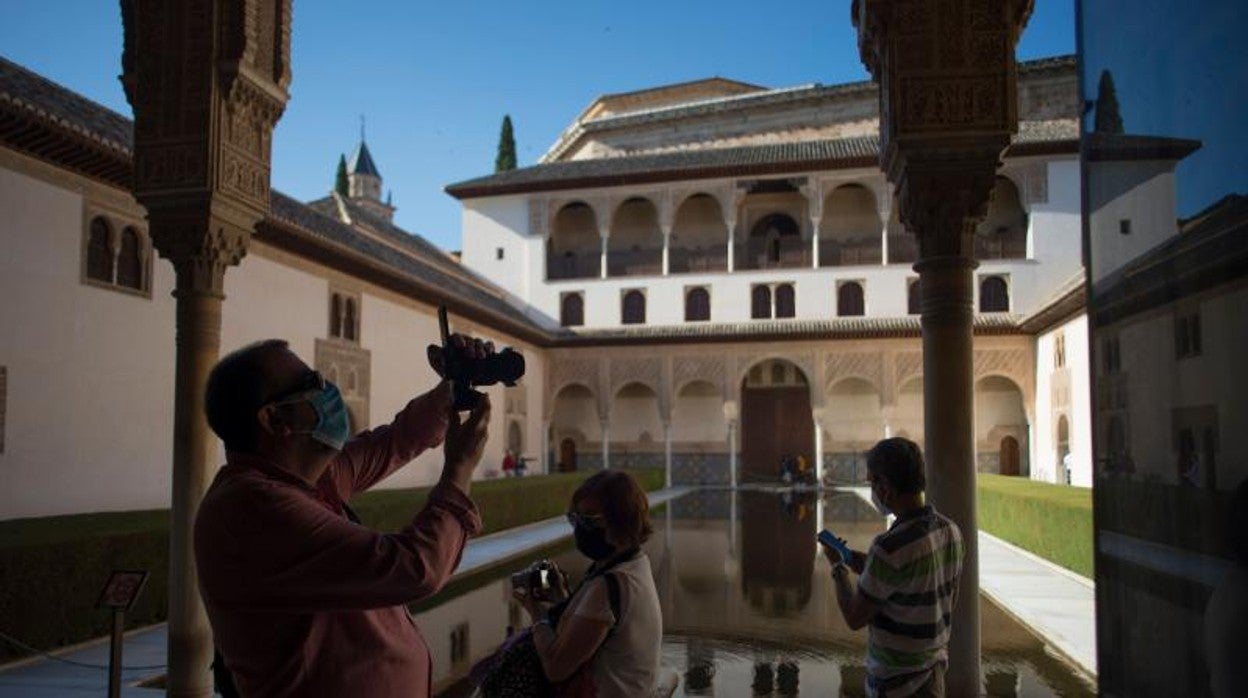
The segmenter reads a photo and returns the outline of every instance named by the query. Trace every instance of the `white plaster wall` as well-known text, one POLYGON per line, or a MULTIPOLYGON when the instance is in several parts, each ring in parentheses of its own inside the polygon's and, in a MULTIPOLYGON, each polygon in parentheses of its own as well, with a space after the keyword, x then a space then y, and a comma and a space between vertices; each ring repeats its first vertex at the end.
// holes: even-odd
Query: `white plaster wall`
POLYGON ((1031 432, 1031 479, 1058 483, 1057 420, 1062 411, 1054 410, 1052 395, 1055 337, 1060 333, 1065 336, 1066 354, 1066 367, 1069 377, 1070 403, 1064 410, 1069 426, 1069 445, 1071 456, 1071 485, 1091 487, 1093 477, 1090 365, 1087 315, 1079 316, 1038 336, 1036 342, 1036 393, 1033 424, 1031 432))
MULTIPOLYGON (((510 584, 507 578, 466 593, 461 596, 416 615, 415 619, 418 626, 424 630, 431 657, 431 679, 435 687, 445 682, 465 675, 473 662, 489 655, 506 636, 510 598, 510 584), (460 624, 468 624, 468 657, 462 665, 452 666, 451 633, 460 624)), ((521 567, 522 563, 517 561, 516 566, 521 567)))
POLYGON ((706 383, 701 383, 685 388, 683 393, 674 399, 672 405, 672 442, 724 442, 726 447, 727 426, 723 413, 723 398, 719 389, 706 383))
POLYGON ((6 446, 0 457, 0 519, 93 511, 159 508, 167 505, 171 483, 172 413, 174 358, 174 305, 171 297, 172 269, 163 259, 153 263, 153 290, 151 299, 82 284, 83 196, 5 168, 0 170, 0 290, 7 301, 0 307, 0 364, 8 368, 6 446))
POLYGON ((1125 162, 1099 162, 1090 164, 1088 188, 1089 198, 1092 277, 1094 283, 1177 233, 1175 193, 1174 161, 1129 161, 1125 162), (1122 236, 1119 226, 1122 219, 1131 220, 1131 234, 1122 236))
POLYGON ((874 387, 864 381, 853 379, 839 382, 827 396, 822 424, 832 440, 823 444, 825 452, 851 447, 857 449, 869 447, 884 436, 880 396, 874 387))
POLYGON ((611 411, 611 430, 610 437, 613 442, 639 443, 643 434, 648 435, 650 443, 663 443, 664 435, 660 419, 657 397, 653 393, 631 386, 620 391, 613 400, 611 411))
POLYGON ((1243 386, 1229 379, 1242 362, 1242 348, 1248 345, 1248 329, 1242 319, 1248 316, 1248 288, 1224 288, 1182 306, 1183 312, 1190 312, 1198 305, 1201 316, 1202 354, 1197 357, 1175 361, 1174 308, 1164 307, 1130 320, 1118 330, 1123 369, 1128 383, 1128 417, 1126 437, 1139 477, 1173 484, 1178 482, 1172 408, 1216 406, 1219 450, 1216 486, 1222 490, 1232 489, 1248 475, 1248 436, 1243 425, 1248 424, 1248 412, 1242 398, 1243 386))
MULTIPOLYGON (((572 431, 577 431, 586 443, 598 443, 601 439, 601 423, 598 417, 597 399, 592 395, 569 391, 563 392, 555 398, 552 421, 556 440, 560 441, 572 431)), ((558 454, 558 443, 552 445, 558 454)))
MULTIPOLYGON (((750 321, 750 288, 755 284, 795 283, 798 319, 827 319, 835 316, 835 292, 838 282, 852 280, 864 283, 867 316, 890 317, 907 315, 907 280, 915 275, 909 263, 725 272, 559 280, 549 281, 545 279, 545 239, 528 233, 528 204, 525 196, 499 196, 464 201, 463 231, 464 263, 519 296, 535 310, 557 321, 561 294, 574 291, 585 294, 585 328, 608 328, 621 326, 620 304, 624 290, 643 289, 647 297, 646 325, 678 325, 684 323, 684 289, 692 285, 708 286, 711 294, 711 321, 717 323, 750 321), (494 260, 496 246, 508 248, 506 261, 494 260)), ((1047 200, 1029 205, 1029 239, 1033 257, 1023 260, 985 261, 978 268, 977 278, 997 273, 1009 278, 1012 313, 1027 314, 1038 309, 1081 268, 1079 168, 1077 158, 1070 156, 1012 159, 1011 168, 1045 165, 1047 200)), ((603 202, 635 195, 656 196, 655 191, 624 187, 560 193, 561 199, 603 202)), ((881 175, 865 169, 861 173, 837 172, 838 179, 853 178, 872 184, 881 175)), ((732 180, 691 182, 672 186, 711 190, 732 180)), ((826 230, 837 226, 829 211, 822 224, 826 230)), ((743 219, 737 230, 739 238, 748 227, 743 219)), ((827 173, 806 173, 813 180, 827 173)), ((804 217, 798 217, 804 228, 810 224, 804 217)))
POLYGON ((462 227, 462 263, 521 299, 528 301, 530 293, 529 283, 533 278, 530 272, 535 268, 544 275, 545 256, 536 256, 533 252, 542 253, 541 245, 533 246, 528 235, 529 219, 528 196, 504 196, 468 200, 463 202, 462 227), (504 258, 497 259, 497 248, 504 248, 504 258))

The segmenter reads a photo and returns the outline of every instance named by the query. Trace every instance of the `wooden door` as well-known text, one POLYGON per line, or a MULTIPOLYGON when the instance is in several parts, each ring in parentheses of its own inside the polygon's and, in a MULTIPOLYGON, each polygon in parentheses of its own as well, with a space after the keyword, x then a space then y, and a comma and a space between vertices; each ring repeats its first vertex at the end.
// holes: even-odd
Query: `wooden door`
POLYGON ((565 438, 560 445, 559 472, 571 472, 577 470, 577 462, 576 443, 570 438, 565 438))
POLYGON ((747 480, 778 482, 780 478, 780 462, 783 455, 804 456, 810 464, 814 464, 814 429, 808 390, 803 386, 784 386, 786 387, 742 388, 742 476, 747 480))
POLYGON ((999 463, 1000 475, 1017 476, 1021 474, 1020 465, 1020 450, 1018 440, 1011 436, 1006 436, 1000 441, 999 463))

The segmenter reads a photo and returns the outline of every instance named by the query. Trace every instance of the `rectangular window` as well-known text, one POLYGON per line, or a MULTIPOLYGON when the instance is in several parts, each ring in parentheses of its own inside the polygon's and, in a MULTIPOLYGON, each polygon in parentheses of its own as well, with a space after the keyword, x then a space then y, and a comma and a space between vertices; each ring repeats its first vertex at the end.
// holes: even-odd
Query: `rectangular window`
POLYGON ((146 231, 138 225, 111 212, 107 214, 89 209, 84 224, 82 275, 83 283, 150 297, 151 273, 151 243, 146 231))
POLYGON ((1054 368, 1060 369, 1064 367, 1066 363, 1066 353, 1065 338, 1063 333, 1059 333, 1055 335, 1054 344, 1054 368))
POLYGON ((1176 316, 1174 321, 1175 335, 1175 348, 1176 358, 1181 359, 1200 356, 1202 347, 1201 326, 1199 312, 1176 316))
POLYGON ((360 339, 361 300, 359 294, 338 289, 331 289, 329 303, 329 322, 328 337, 340 339, 359 344, 360 339))
POLYGON ((1121 370, 1120 361, 1120 347, 1118 337, 1108 337, 1102 341, 1101 345, 1102 351, 1102 364, 1103 372, 1108 375, 1112 375, 1117 373, 1121 370))
POLYGON ((1121 235, 1131 235, 1131 219, 1120 219, 1119 224, 1119 231, 1121 235))
POLYGON ((469 658, 469 625, 466 623, 462 623, 453 628, 450 635, 451 653, 451 662, 453 666, 458 666, 466 662, 469 658))
POLYGON ((505 255, 504 248, 498 247, 496 250, 496 260, 503 260, 505 255))

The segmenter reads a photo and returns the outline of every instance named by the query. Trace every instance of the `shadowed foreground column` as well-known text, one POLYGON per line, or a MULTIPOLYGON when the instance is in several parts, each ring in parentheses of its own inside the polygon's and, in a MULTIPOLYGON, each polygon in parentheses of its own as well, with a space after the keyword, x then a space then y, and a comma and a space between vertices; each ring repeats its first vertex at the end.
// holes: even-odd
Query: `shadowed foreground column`
POLYGON ((854 0, 852 11, 862 60, 880 85, 880 165, 896 188, 901 222, 918 238, 923 349, 926 458, 929 502, 961 527, 966 555, 949 645, 948 696, 972 696, 984 693, 981 675, 975 454, 974 449, 972 319, 973 232, 986 209, 1000 157, 1017 128, 1017 76, 1014 48, 1032 8, 1032 0, 854 0))
POLYGON ((212 638, 200 597, 194 562, 192 534, 196 512, 216 464, 217 448, 202 411, 206 376, 218 358, 225 269, 240 262, 256 224, 268 212, 271 134, 285 106, 289 81, 290 0, 121 0, 124 27, 123 84, 135 114, 134 195, 146 207, 153 242, 160 255, 171 261, 176 273, 176 363, 170 541, 167 694, 198 698, 212 696, 212 638))

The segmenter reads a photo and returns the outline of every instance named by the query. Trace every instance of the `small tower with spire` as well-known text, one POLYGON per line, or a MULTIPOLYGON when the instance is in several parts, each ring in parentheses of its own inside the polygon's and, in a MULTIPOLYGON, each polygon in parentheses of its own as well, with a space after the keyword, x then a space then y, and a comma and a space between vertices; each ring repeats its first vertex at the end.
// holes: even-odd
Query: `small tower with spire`
POLYGON ((360 143, 348 163, 347 171, 348 179, 348 197, 351 202, 364 208, 370 212, 382 217, 388 221, 392 221, 395 209, 388 201, 383 202, 381 198, 382 190, 382 177, 366 144, 363 118, 361 115, 361 124, 360 143))

